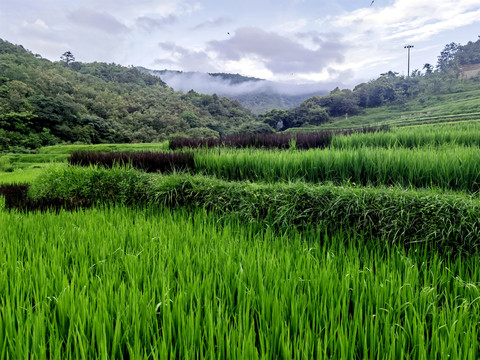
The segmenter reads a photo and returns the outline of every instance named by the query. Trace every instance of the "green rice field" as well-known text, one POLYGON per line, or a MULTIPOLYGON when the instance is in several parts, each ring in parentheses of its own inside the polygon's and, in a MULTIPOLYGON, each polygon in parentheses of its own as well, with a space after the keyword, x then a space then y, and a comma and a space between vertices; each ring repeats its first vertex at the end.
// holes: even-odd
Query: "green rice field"
POLYGON ((233 218, 220 221, 215 215, 204 211, 164 210, 154 211, 116 207, 55 214, 0 212, 1 235, 0 274, 0 348, 2 357, 35 358, 242 358, 434 358, 438 357, 477 358, 480 314, 480 270, 478 257, 445 258, 418 250, 408 253, 400 248, 379 246, 377 239, 347 232, 328 235, 326 229, 307 228, 300 232, 291 228, 277 235, 259 222, 247 224, 233 218))
MULTIPOLYGON (((198 149, 194 151, 195 167, 186 172, 146 173, 128 166, 68 166, 66 159, 74 151, 86 149, 72 146, 45 148, 34 154, 6 154, 0 157, 0 184, 29 183, 26 201, 30 201, 31 208, 15 209, 11 199, 0 198, 0 359, 418 359, 478 359, 480 355, 480 198, 480 125, 473 121, 393 128, 389 131, 334 137, 329 148, 319 150, 198 149)), ((168 143, 95 148, 102 151, 166 151, 168 143)))

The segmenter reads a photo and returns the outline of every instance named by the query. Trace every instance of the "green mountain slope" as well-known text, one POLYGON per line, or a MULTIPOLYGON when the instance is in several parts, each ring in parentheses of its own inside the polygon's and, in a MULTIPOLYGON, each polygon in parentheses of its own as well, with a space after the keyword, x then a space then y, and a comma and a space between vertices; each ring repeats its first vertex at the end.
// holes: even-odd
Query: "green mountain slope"
POLYGON ((65 142, 99 143, 104 142, 147 142, 160 141, 176 134, 195 136, 211 136, 226 135, 247 129, 256 129, 255 116, 238 102, 219 97, 194 93, 183 94, 172 90, 159 78, 142 72, 135 68, 101 63, 51 62, 22 48, 0 39, 0 151, 25 149, 65 142))

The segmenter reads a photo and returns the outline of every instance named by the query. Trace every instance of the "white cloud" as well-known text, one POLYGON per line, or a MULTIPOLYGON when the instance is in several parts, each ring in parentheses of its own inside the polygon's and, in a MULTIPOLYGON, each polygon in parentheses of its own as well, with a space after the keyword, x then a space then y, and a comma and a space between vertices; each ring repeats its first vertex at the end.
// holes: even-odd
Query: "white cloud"
POLYGON ((397 0, 389 7, 371 7, 359 9, 350 13, 340 15, 333 18, 331 22, 333 26, 343 29, 354 39, 361 39, 365 40, 369 38, 373 41, 383 40, 400 39, 407 41, 420 40, 426 40, 441 32, 465 26, 480 20, 480 0, 444 0, 440 1, 422 0, 397 0))
POLYGON ((292 33, 297 32, 306 27, 308 23, 308 19, 302 18, 300 19, 294 20, 286 22, 274 27, 274 31, 282 32, 287 33, 292 33))
POLYGON ((41 19, 37 19, 34 24, 35 25, 44 30, 49 30, 49 26, 42 20, 41 19))
MULTIPOLYGON (((375 6, 362 8, 334 16, 327 20, 321 19, 324 25, 342 33, 348 46, 345 50, 345 63, 332 65, 336 69, 352 69, 356 75, 354 83, 359 80, 361 76, 372 78, 385 71, 393 69, 403 74, 406 69, 406 54, 403 48, 406 44, 415 44, 414 55, 422 52, 424 62, 431 62, 433 57, 427 50, 434 51, 433 41, 446 33, 480 21, 480 0, 442 0, 438 1, 424 0, 395 0, 389 5, 384 7, 380 1, 375 1, 375 6)), ((414 56, 416 63, 412 68, 421 67, 421 57, 414 56)), ((452 35, 451 41, 457 41, 454 36, 452 35)))

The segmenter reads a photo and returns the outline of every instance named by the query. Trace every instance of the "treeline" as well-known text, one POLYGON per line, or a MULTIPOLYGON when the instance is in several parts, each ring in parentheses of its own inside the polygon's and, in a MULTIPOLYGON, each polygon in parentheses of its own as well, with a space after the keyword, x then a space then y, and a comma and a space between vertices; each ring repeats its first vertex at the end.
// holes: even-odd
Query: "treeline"
MULTIPOLYGON (((480 63, 480 39, 475 42, 470 42, 463 46, 455 43, 447 44, 439 56, 436 67, 430 64, 425 64, 422 69, 414 69, 409 76, 399 76, 398 72, 390 71, 382 74, 379 78, 358 85, 352 90, 348 89, 340 90, 338 87, 325 96, 316 96, 308 99, 297 107, 287 110, 280 110, 274 109, 258 116, 260 120, 277 130, 306 126, 314 126, 333 121, 339 117, 346 117, 360 113, 365 109, 393 105, 401 105, 411 100, 416 99, 422 103, 430 96, 461 91, 465 86, 465 80, 461 79, 461 65, 480 63)), ((478 76, 469 81, 480 82, 480 77, 478 76)))
MULTIPOLYGON (((0 39, 0 151, 26 151, 43 146, 66 142, 96 143, 155 142, 178 136, 202 137, 209 136, 217 137, 250 130, 255 131, 259 126, 253 114, 237 102, 215 96, 197 94, 193 92, 186 94, 175 92, 160 79, 135 68, 103 63, 78 63, 72 57, 67 61, 51 62, 22 48, 0 39)), ((267 128, 262 123, 259 128, 267 128)))

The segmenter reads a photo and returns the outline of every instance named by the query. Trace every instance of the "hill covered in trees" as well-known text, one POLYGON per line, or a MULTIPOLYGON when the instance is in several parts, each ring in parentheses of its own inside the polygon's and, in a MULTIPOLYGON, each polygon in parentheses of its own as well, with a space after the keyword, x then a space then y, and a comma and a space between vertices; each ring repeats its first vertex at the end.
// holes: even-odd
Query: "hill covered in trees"
MULTIPOLYGON (((480 88, 480 36, 478 41, 462 45, 454 43, 447 44, 438 57, 437 65, 425 64, 422 69, 416 69, 408 76, 399 76, 398 72, 390 71, 382 74, 379 78, 357 85, 353 90, 349 89, 340 90, 338 87, 325 96, 317 96, 309 98, 297 107, 287 110, 274 109, 258 116, 261 120, 275 129, 280 130, 304 126, 316 126, 348 117, 363 114, 365 110, 385 106, 392 106, 401 107, 414 100, 420 104, 432 103, 432 99, 440 95, 457 93, 468 90, 480 88), (476 72, 471 71, 476 68, 476 72)), ((472 109, 476 111, 480 109, 472 109)))
MULTIPOLYGON (((59 62, 52 62, 21 47, 0 39, 0 151, 20 151, 65 142, 99 143, 106 142, 150 142, 163 140, 170 136, 216 136, 255 130, 259 127, 254 115, 237 101, 191 92, 185 94, 173 91, 160 78, 144 73, 136 68, 104 63, 76 63, 71 52, 59 62)), ((260 125, 260 131, 269 129, 264 125, 260 125)))
MULTIPOLYGON (((358 85, 353 89, 335 89, 325 96, 312 96, 291 109, 282 109, 282 104, 257 116, 236 101, 214 95, 204 95, 194 91, 176 92, 160 78, 134 67, 126 67, 114 64, 74 62, 73 54, 66 52, 61 61, 52 62, 30 52, 22 47, 0 40, 0 151, 26 151, 43 146, 66 142, 71 143, 116 143, 161 141, 170 137, 218 137, 244 132, 270 132, 274 129, 281 131, 291 128, 309 127, 335 123, 341 124, 346 117, 368 114, 370 110, 384 106, 400 108, 409 106, 414 102, 421 108, 422 104, 430 105, 447 94, 455 94, 470 89, 480 89, 480 76, 475 73, 480 61, 480 40, 463 45, 453 43, 447 44, 439 56, 436 66, 425 64, 423 68, 413 70, 410 76, 399 76, 395 71, 388 71, 376 79, 358 85)), ((261 84, 263 80, 228 74, 208 74, 210 78, 238 86, 255 83, 261 84)), ((478 106, 473 108, 471 112, 480 111, 478 106)))

